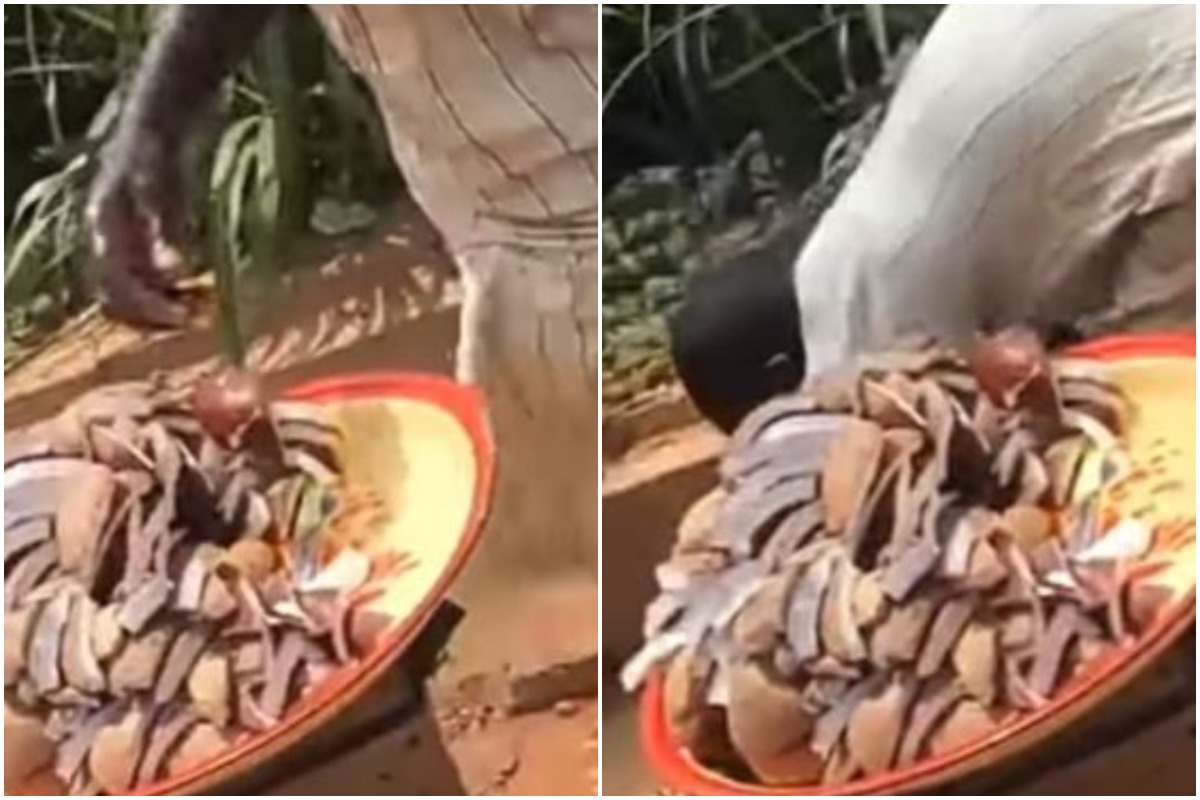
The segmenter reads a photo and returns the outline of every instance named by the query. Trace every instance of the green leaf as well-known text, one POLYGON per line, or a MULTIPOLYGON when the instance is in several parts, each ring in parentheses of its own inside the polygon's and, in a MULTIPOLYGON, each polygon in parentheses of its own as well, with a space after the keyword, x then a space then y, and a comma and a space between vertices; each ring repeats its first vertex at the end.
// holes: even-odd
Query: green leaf
POLYGON ((256 115, 237 120, 222 135, 215 154, 210 181, 210 189, 216 192, 220 191, 222 186, 229 181, 235 160, 242 148, 243 140, 252 133, 259 119, 256 115))

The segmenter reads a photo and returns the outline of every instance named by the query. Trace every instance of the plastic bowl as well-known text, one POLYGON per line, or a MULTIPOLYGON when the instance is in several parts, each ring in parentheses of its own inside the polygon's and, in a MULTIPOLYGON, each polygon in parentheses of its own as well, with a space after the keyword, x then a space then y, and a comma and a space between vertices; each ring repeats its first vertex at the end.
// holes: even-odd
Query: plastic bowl
POLYGON ((1124 335, 1095 340, 1071 349, 1068 358, 1099 361, 1130 397, 1135 409, 1127 441, 1136 471, 1149 460, 1149 444, 1159 438, 1176 445, 1166 468, 1178 484, 1164 491, 1150 479, 1130 481, 1117 511, 1133 514, 1134 509, 1149 509, 1143 520, 1153 525, 1182 519, 1192 525, 1190 541, 1170 551, 1170 566, 1149 578, 1165 588, 1170 598, 1154 624, 1133 643, 1121 648, 1065 686, 1043 708, 1003 724, 990 735, 954 751, 878 775, 841 784, 769 786, 737 781, 699 763, 675 742, 665 715, 662 674, 657 672, 650 677, 640 699, 640 735, 644 754, 657 778, 669 792, 686 795, 813 796, 906 795, 921 792, 1012 758, 1066 727, 1130 683, 1191 628, 1196 616, 1195 477, 1195 332, 1179 335, 1124 335))
MULTIPOLYGON (((429 620, 477 544, 487 514, 493 481, 495 453, 480 394, 475 389, 441 377, 391 373, 343 376, 307 383, 287 392, 288 398, 328 404, 345 436, 346 477, 349 484, 371 489, 388 507, 388 520, 370 533, 366 548, 373 553, 404 557, 404 571, 383 581, 381 591, 364 604, 392 619, 368 655, 336 671, 329 680, 291 708, 279 725, 244 739, 220 755, 188 772, 133 790, 132 796, 191 795, 209 792, 252 770, 326 725, 369 690, 408 647, 429 620)), ((32 795, 60 794, 57 781, 45 771, 28 780, 15 794, 32 795)))

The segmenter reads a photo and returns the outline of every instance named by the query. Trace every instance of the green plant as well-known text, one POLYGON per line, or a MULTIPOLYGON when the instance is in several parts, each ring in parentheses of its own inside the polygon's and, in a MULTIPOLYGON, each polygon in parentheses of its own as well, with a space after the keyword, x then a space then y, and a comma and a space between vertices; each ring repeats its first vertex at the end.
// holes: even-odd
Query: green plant
MULTIPOLYGON (((240 357, 252 321, 244 308, 255 287, 274 285, 288 263, 288 247, 306 228, 312 202, 323 193, 376 202, 397 187, 397 177, 375 107, 366 90, 331 51, 318 24, 304 8, 287 7, 258 42, 254 54, 230 82, 216 110, 217 126, 197 143, 197 167, 190 217, 196 224, 193 261, 201 269, 212 268, 217 284, 223 346, 231 357, 240 357)), ((31 342, 92 300, 88 277, 89 245, 83 212, 100 145, 117 116, 123 83, 135 66, 153 23, 154 5, 10 5, 5 12, 6 98, 6 226, 5 309, 12 333, 6 340, 6 350, 31 342)))
POLYGON ((778 223, 777 213, 791 217, 789 229, 807 226, 832 197, 862 150, 847 145, 831 149, 831 140, 860 143, 864 119, 867 137, 879 119, 878 104, 887 95, 901 41, 921 36, 940 6, 856 5, 618 4, 603 6, 604 87, 603 356, 605 403, 612 406, 671 376, 664 319, 681 296, 687 272, 719 258, 723 234, 744 228, 743 222, 778 223))

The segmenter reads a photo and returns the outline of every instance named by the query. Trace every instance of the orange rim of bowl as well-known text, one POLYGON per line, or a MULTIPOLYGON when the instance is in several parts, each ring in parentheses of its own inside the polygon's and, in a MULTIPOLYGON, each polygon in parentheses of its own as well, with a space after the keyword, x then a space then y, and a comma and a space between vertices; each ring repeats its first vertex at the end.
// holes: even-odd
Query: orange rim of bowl
POLYGON ((278 754, 291 743, 314 732, 323 723, 325 714, 346 692, 358 694, 376 681, 403 653, 428 622, 477 545, 488 514, 495 473, 494 441, 486 417, 482 394, 475 388, 439 376, 383 372, 340 376, 308 382, 285 392, 287 399, 325 403, 364 400, 403 399, 429 403, 451 414, 470 437, 477 468, 470 515, 451 559, 433 587, 403 621, 383 635, 381 642, 361 661, 341 669, 278 724, 237 744, 217 757, 189 771, 133 790, 131 796, 151 796, 175 794, 224 779, 221 773, 247 760, 260 763, 278 754))
MULTIPOLYGON (((1069 684, 1065 691, 1039 710, 1021 716, 999 727, 993 734, 942 756, 928 757, 906 767, 848 783, 825 786, 820 784, 769 786, 742 782, 725 776, 698 763, 675 742, 665 712, 664 676, 657 670, 649 676, 640 698, 639 731, 643 752, 658 779, 671 791, 694 796, 852 796, 887 795, 901 789, 910 792, 965 775, 982 762, 981 755, 988 753, 999 759, 1024 748, 1051 719, 1065 726, 1090 709, 1081 702, 1104 684, 1115 691, 1133 679, 1142 667, 1150 663, 1190 627, 1196 617, 1196 593, 1194 584, 1146 633, 1091 673, 1069 684)), ((1160 357, 1195 357, 1195 332, 1175 334, 1124 335, 1101 338, 1068 349, 1067 356, 1108 361, 1160 357)))

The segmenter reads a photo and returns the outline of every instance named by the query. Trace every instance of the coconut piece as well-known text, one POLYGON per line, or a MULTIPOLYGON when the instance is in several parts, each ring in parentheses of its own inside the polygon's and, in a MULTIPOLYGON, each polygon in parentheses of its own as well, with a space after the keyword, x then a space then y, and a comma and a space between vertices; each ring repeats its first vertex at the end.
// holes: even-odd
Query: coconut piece
POLYGON ((229 736, 213 725, 206 723, 200 723, 191 727, 181 739, 176 749, 167 762, 167 775, 178 776, 188 773, 213 759, 232 746, 233 742, 229 736))
POLYGON ((854 619, 853 598, 857 571, 847 558, 836 558, 833 563, 829 581, 829 590, 821 607, 820 618, 821 639, 827 652, 843 661, 853 662, 865 659, 868 650, 854 619))
POLYGON ((795 474, 815 474, 820 472, 829 447, 846 419, 842 415, 808 414, 788 417, 764 429, 756 441, 741 446, 733 445, 719 467, 723 483, 731 484, 748 478, 764 467, 782 463, 795 474))
POLYGON ((71 785, 87 773, 85 767, 97 736, 106 727, 117 723, 126 715, 126 705, 121 702, 108 704, 85 716, 68 734, 58 748, 54 772, 63 783, 71 785))
POLYGON ((1008 572, 995 547, 988 540, 982 540, 977 542, 971 553, 967 573, 962 583, 964 588, 983 591, 988 591, 1000 585, 1008 576, 1008 572))
POLYGON ((125 634, 117 619, 119 608, 113 604, 99 608, 95 615, 90 628, 90 643, 92 651, 100 661, 105 662, 112 658, 123 646, 125 639, 125 634))
POLYGON ((113 660, 109 672, 110 690, 117 694, 152 690, 168 650, 179 630, 173 626, 160 624, 149 628, 136 638, 130 638, 113 660))
POLYGON ((889 768, 895 759, 911 704, 916 695, 917 684, 908 676, 902 673, 893 673, 886 684, 878 690, 863 698, 852 710, 845 733, 845 742, 852 760, 869 775, 877 774, 889 768))
POLYGON ((714 544, 729 550, 736 556, 749 556, 761 549, 763 543, 786 515, 815 499, 817 495, 817 480, 808 476, 782 476, 769 469, 763 469, 731 495, 719 515, 713 537, 714 544))
POLYGON ((914 702, 902 738, 895 761, 897 766, 904 766, 913 763, 922 755, 931 733, 936 728, 963 697, 961 688, 952 679, 942 678, 926 682, 914 702))
POLYGON ((785 619, 788 608, 788 602, 795 576, 793 572, 776 574, 765 580, 758 592, 750 599, 734 619, 731 630, 731 638, 743 655, 754 655, 770 652, 784 636, 785 619))
POLYGON ((1082 614, 1078 607, 1070 603, 1063 603, 1058 606, 1051 618, 1045 634, 1037 644, 1033 663, 1028 676, 1030 688, 1040 695, 1048 697, 1055 689, 1063 672, 1068 651, 1070 646, 1078 636, 1084 621, 1082 614))
POLYGON ((875 423, 855 418, 847 419, 829 448, 822 472, 822 496, 825 512, 826 529, 834 533, 844 531, 865 501, 882 458, 884 444, 883 430, 875 423))
POLYGON ((811 543, 814 538, 822 529, 824 517, 823 507, 819 501, 813 501, 798 508, 787 515, 763 546, 759 556, 764 562, 773 567, 778 567, 792 554, 811 543))
POLYGON ((957 675, 967 693, 987 706, 991 705, 996 697, 998 686, 998 671, 999 663, 996 631, 994 627, 977 621, 972 621, 963 630, 952 652, 952 660, 957 675))
POLYGON ((891 665, 909 663, 915 660, 920 652, 926 633, 939 606, 938 601, 929 594, 917 594, 900 606, 893 606, 885 620, 873 631, 870 642, 871 659, 873 663, 880 665, 891 665))
POLYGON ((884 466, 882 472, 877 478, 866 499, 860 506, 845 535, 854 564, 864 570, 874 569, 882 552, 893 537, 891 516, 895 507, 894 493, 903 490, 898 484, 904 461, 894 460, 884 466))
POLYGON ((996 454, 993 465, 993 469, 998 485, 1007 489, 1018 489, 1022 469, 1026 464, 1026 457, 1030 455, 1036 446, 1036 440, 1029 430, 1019 427, 1009 433, 996 454))
POLYGON ((123 629, 134 635, 139 634, 157 613, 166 606, 171 596, 174 586, 168 578, 160 574, 152 576, 136 587, 130 595, 120 607, 117 614, 117 620, 123 629))
POLYGON ((128 710, 119 722, 103 726, 94 738, 87 762, 91 778, 109 795, 122 795, 132 787, 137 768, 144 748, 148 721, 147 713, 135 707, 128 710))
POLYGON ((266 662, 266 651, 261 639, 247 639, 237 645, 233 653, 232 669, 234 677, 241 678, 255 676, 261 674, 265 668, 266 662))
POLYGON ((264 495, 256 491, 248 493, 242 526, 241 539, 260 539, 266 535, 274 523, 271 507, 264 495))
POLYGON ((156 502, 148 515, 142 520, 142 508, 137 505, 132 507, 126 536, 127 544, 127 553, 122 584, 126 589, 132 591, 150 576, 154 569, 155 554, 160 538, 170 536, 170 524, 176 513, 175 497, 165 491, 156 502))
POLYGON ((87 428, 87 434, 92 456, 97 461, 113 470, 125 470, 137 468, 152 468, 152 463, 143 451, 141 431, 138 425, 131 417, 121 415, 114 418, 108 424, 94 423, 87 428))
POLYGON ((922 428, 925 421, 916 409, 919 393, 917 385, 900 373, 889 373, 881 382, 865 377, 860 384, 863 413, 869 418, 886 428, 908 427, 915 428, 922 428))
POLYGON ((821 775, 822 761, 808 746, 814 722, 803 708, 800 691, 791 685, 771 679, 761 667, 749 662, 742 662, 729 667, 730 695, 727 713, 729 737, 736 749, 760 780, 769 784, 809 783, 821 775))
POLYGON ((937 544, 929 537, 923 537, 906 547, 895 561, 885 570, 882 583, 883 592, 896 603, 903 602, 910 594, 935 568, 941 557, 941 551, 937 544))
POLYGON ((81 593, 76 596, 71 604, 62 647, 62 668, 66 683, 86 693, 97 694, 106 690, 106 680, 102 667, 92 647, 91 632, 95 625, 97 606, 90 596, 81 593))
POLYGON ((921 533, 924 514, 936 499, 939 482, 940 467, 935 458, 931 458, 918 468, 915 461, 910 464, 902 463, 897 474, 897 486, 891 547, 899 547, 916 539, 921 533), (911 484, 907 481, 911 478, 911 484))
POLYGON ((843 742, 835 746, 826 762, 825 769, 822 775, 821 783, 826 786, 839 786, 850 782, 859 775, 860 769, 851 756, 848 748, 843 742))
POLYGON ((200 721, 196 714, 189 707, 172 707, 160 717, 150 734, 147 746, 137 772, 136 785, 145 785, 164 777, 164 769, 168 761, 168 757, 200 721))
POLYGON ((187 691, 192 706, 199 716, 215 725, 223 727, 227 725, 232 713, 232 679, 229 660, 222 654, 210 651, 202 654, 196 662, 187 678, 187 691))
POLYGON ((305 650, 306 638, 298 632, 290 631, 283 636, 278 649, 268 664, 266 672, 267 681, 259 699, 259 703, 264 713, 275 719, 280 718, 287 706, 305 650))
POLYGON ((814 718, 833 706, 848 689, 858 677, 850 678, 845 678, 822 676, 812 676, 803 686, 801 694, 805 709, 814 718))
POLYGON ((8 610, 4 615, 4 665, 5 687, 13 686, 26 670, 26 657, 37 618, 42 608, 37 605, 29 605, 24 607, 8 610))
POLYGON ((980 542, 988 536, 998 523, 997 516, 987 509, 979 507, 963 509, 952 507, 956 513, 949 514, 944 512, 939 518, 939 534, 945 531, 942 542, 944 548, 941 563, 941 574, 951 579, 962 579, 967 576, 974 551, 980 542))
POLYGON ((797 659, 802 662, 815 658, 821 653, 820 635, 821 611, 829 582, 832 565, 831 558, 822 558, 812 564, 797 582, 786 615, 786 638, 797 659))
MULTIPOLYGON (((200 606, 200 613, 206 619, 213 621, 225 620, 239 610, 239 600, 235 590, 231 589, 227 581, 218 574, 213 574, 205 583, 200 606)), ((255 620, 261 619, 263 624, 267 624, 265 610, 260 614, 255 614, 255 620)), ((253 610, 259 607, 246 605, 245 607, 253 610)))
POLYGON ((53 535, 52 519, 43 516, 26 518, 18 521, 12 526, 6 526, 4 534, 4 560, 7 569, 9 562, 22 556, 38 546, 50 541, 53 535))
POLYGON ((1029 553, 1029 562, 1035 574, 1044 580, 1049 575, 1056 572, 1065 572, 1068 567, 1066 555, 1062 547, 1056 539, 1052 538, 1045 541, 1029 553))
POLYGON ((249 495, 257 483, 257 478, 252 472, 245 468, 235 470, 228 478, 218 500, 217 511, 224 524, 231 529, 240 529, 249 501, 249 495))
POLYGON ((677 741, 691 752, 694 757, 707 760, 728 754, 731 746, 726 735, 724 714, 708 705, 704 699, 713 665, 709 658, 687 652, 679 652, 667 666, 662 683, 662 694, 668 722, 677 741))
POLYGON ((837 745, 841 742, 853 712, 858 703, 878 690, 887 680, 887 674, 877 672, 850 687, 829 710, 817 718, 813 726, 810 746, 822 759, 829 759, 837 745))
POLYGON ((10 796, 21 793, 24 783, 52 762, 55 755, 54 743, 43 734, 41 721, 33 715, 20 712, 5 702, 4 711, 4 780, 5 794, 10 796))
POLYGON ((43 516, 54 517, 66 496, 85 480, 85 476, 108 472, 105 468, 82 459, 49 457, 26 461, 5 469, 3 478, 4 490, 5 527, 6 531, 24 520, 43 516))
POLYGON ((197 662, 210 640, 210 632, 202 628, 190 627, 183 630, 172 644, 154 687, 154 702, 159 705, 164 705, 171 701, 182 689, 192 673, 197 662))
POLYGON ((963 631, 975 610, 977 603, 976 598, 969 595, 960 595, 951 598, 944 603, 936 614, 930 627, 929 633, 916 665, 916 674, 922 678, 928 678, 940 671, 948 656, 955 647, 963 631))
POLYGON ((5 578, 4 584, 6 610, 12 608, 19 602, 27 601, 29 592, 57 568, 58 564, 57 547, 53 541, 47 541, 35 547, 23 558, 18 563, 5 578))
POLYGON ((983 738, 992 732, 1000 721, 982 705, 972 700, 966 699, 957 703, 945 716, 942 722, 929 738, 929 748, 932 755, 942 755, 956 750, 965 745, 983 738))
POLYGON ((29 426, 5 433, 3 449, 5 474, 13 467, 32 461, 58 457, 76 458, 85 454, 87 443, 83 430, 74 419, 64 417, 60 415, 29 426))
POLYGON ((886 617, 888 606, 884 590, 877 575, 873 573, 859 573, 855 584, 852 602, 855 622, 860 629, 872 627, 880 623, 886 617))
POLYGON ((1033 613, 1027 610, 1017 610, 1006 616, 1001 624, 999 632, 999 644, 1002 650, 1009 651, 1021 651, 1033 644, 1037 636, 1036 619, 1033 613))
POLYGON ((1023 674, 1017 658, 1009 656, 1004 658, 1002 668, 1005 700, 1014 708, 1028 711, 1037 710, 1046 704, 1046 698, 1033 690, 1023 674))
POLYGON ((237 720, 240 725, 251 730, 260 732, 270 729, 279 723, 279 719, 266 713, 254 695, 253 688, 245 683, 237 686, 236 692, 237 720))
POLYGON ((195 613, 200 611, 209 576, 208 567, 202 560, 193 556, 187 561, 176 591, 174 605, 178 610, 195 613))
POLYGON ((61 687, 63 682, 60 667, 60 663, 64 631, 67 624, 72 598, 70 594, 64 592, 59 594, 44 606, 34 625, 30 641, 27 664, 29 674, 33 685, 39 693, 44 695, 54 691, 61 687))
POLYGON ((817 404, 814 398, 801 394, 788 394, 773 398, 762 404, 746 415, 731 436, 729 447, 730 452, 741 450, 759 437, 763 430, 779 421, 796 417, 805 417, 817 411, 817 404))
POLYGON ((60 562, 65 570, 83 575, 93 575, 97 567, 104 530, 119 487, 112 473, 104 467, 81 471, 72 481, 70 491, 60 498, 55 515, 55 534, 58 546, 60 562))

